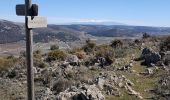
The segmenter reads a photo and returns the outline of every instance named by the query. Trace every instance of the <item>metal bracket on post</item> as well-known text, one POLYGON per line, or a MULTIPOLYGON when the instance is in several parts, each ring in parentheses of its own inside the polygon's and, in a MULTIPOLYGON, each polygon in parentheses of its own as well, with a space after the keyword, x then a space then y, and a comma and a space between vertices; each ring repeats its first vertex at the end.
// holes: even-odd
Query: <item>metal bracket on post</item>
POLYGON ((33 63, 33 37, 32 28, 47 27, 47 22, 46 18, 40 17, 36 17, 34 16, 38 16, 38 5, 34 4, 32 4, 32 0, 25 0, 25 6, 24 4, 18 5, 16 5, 16 14, 19 16, 25 16, 25 24, 26 40, 26 54, 27 70, 27 90, 28 98, 26 99, 30 100, 34 100, 35 99, 34 88, 34 80, 33 63))

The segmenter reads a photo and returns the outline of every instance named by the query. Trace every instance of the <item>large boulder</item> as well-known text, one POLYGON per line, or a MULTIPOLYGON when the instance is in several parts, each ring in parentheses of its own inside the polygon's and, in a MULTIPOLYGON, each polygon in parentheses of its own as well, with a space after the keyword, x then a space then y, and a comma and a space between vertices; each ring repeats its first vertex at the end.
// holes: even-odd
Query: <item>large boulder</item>
POLYGON ((152 53, 152 52, 149 48, 145 48, 142 50, 142 54, 141 57, 143 57, 148 54, 152 53))
POLYGON ((151 64, 155 64, 160 61, 161 61, 161 55, 158 53, 153 51, 153 50, 146 48, 145 48, 142 50, 141 59, 145 61, 143 62, 142 63, 142 64, 150 66, 151 64))

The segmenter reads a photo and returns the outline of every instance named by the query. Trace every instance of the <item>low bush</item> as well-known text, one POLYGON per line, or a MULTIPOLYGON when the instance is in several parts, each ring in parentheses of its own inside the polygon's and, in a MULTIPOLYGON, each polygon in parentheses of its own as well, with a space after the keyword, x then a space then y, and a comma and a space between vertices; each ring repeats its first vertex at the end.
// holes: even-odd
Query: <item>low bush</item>
POLYGON ((59 50, 55 50, 48 53, 47 61, 51 61, 60 60, 65 60, 67 55, 64 51, 59 50))
POLYGON ((0 71, 4 71, 13 66, 14 66, 17 61, 17 59, 13 57, 11 58, 12 57, 8 57, 6 58, 0 58, 0 71))
POLYGON ((97 47, 96 46, 95 53, 96 58, 100 58, 101 57, 105 58, 108 63, 110 63, 110 64, 114 62, 115 57, 115 53, 113 48, 112 48, 108 45, 101 45, 97 47))
POLYGON ((33 57, 36 59, 41 59, 42 58, 41 51, 39 50, 37 50, 33 52, 33 57))
POLYGON ((57 80, 54 84, 52 88, 53 91, 55 91, 55 94, 59 94, 61 92, 65 90, 73 85, 73 82, 71 80, 63 79, 65 78, 61 78, 57 80))
POLYGON ((59 48, 59 46, 57 45, 51 45, 50 50, 58 50, 59 48))
POLYGON ((161 51, 170 51, 170 36, 169 36, 161 43, 160 48, 161 51))
POLYGON ((143 37, 141 38, 145 39, 151 37, 148 33, 143 33, 143 37))
POLYGON ((116 49, 114 50, 115 54, 115 58, 122 58, 126 56, 127 56, 127 50, 126 49, 118 48, 120 49, 116 49))
POLYGON ((86 55, 86 51, 85 53, 84 50, 80 48, 74 48, 68 53, 75 55, 80 59, 85 59, 86 55))
POLYGON ((123 46, 123 42, 120 40, 116 40, 112 41, 110 46, 114 48, 119 48, 123 46))
POLYGON ((94 50, 96 46, 96 44, 90 40, 88 39, 86 42, 86 44, 83 48, 83 50, 87 53, 92 53, 94 50))

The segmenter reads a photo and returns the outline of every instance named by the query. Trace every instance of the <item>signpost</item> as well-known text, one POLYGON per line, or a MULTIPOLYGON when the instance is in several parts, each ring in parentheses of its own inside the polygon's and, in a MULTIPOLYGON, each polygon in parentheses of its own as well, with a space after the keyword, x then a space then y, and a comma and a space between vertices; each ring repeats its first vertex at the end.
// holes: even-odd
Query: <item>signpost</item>
POLYGON ((27 17, 27 21, 28 23, 27 24, 28 28, 34 28, 47 27, 47 22, 46 18, 42 17, 35 17, 31 18, 30 16, 27 17))
POLYGON ((24 4, 18 5, 16 5, 16 14, 19 16, 25 16, 25 24, 26 40, 26 52, 27 68, 27 80, 28 100, 33 100, 35 99, 34 94, 34 80, 33 63, 33 41, 32 28, 47 27, 47 20, 45 18, 41 17, 36 17, 34 16, 38 16, 38 5, 34 4, 32 4, 32 0, 25 0, 25 6, 24 4))
MULTIPOLYGON (((16 5, 16 15, 21 16, 25 16, 25 4, 19 4, 21 5, 16 5)), ((32 11, 32 15, 30 16, 38 16, 38 5, 36 4, 32 4, 31 11, 32 11)))

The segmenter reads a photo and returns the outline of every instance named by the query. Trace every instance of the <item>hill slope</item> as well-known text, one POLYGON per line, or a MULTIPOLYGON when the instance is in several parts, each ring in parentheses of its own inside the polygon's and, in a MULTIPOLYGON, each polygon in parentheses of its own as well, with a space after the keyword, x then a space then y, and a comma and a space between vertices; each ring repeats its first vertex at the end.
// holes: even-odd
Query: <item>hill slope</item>
MULTIPOLYGON (((35 29, 33 30, 34 34, 34 42, 46 42, 54 40, 58 40, 70 42, 71 41, 80 40, 87 36, 84 34, 89 34, 94 36, 107 37, 133 37, 140 36, 145 32, 146 32, 153 35, 160 35, 169 34, 170 32, 170 28, 160 27, 153 27, 139 26, 135 26, 117 25, 86 25, 77 24, 73 25, 48 25, 48 27, 47 28, 35 29)), ((0 20, 0 43, 5 43, 16 42, 22 40, 24 40, 25 33, 24 30, 24 25, 4 20, 0 20)))

